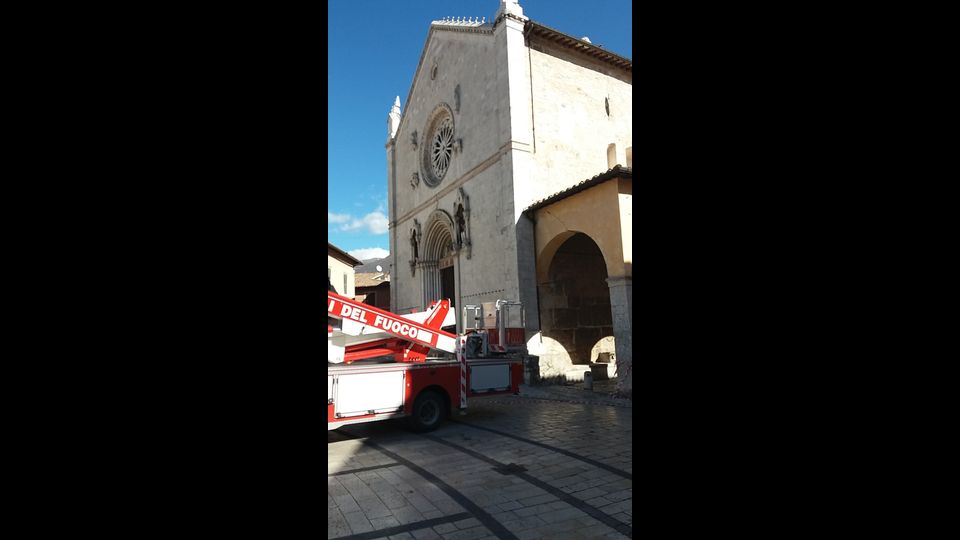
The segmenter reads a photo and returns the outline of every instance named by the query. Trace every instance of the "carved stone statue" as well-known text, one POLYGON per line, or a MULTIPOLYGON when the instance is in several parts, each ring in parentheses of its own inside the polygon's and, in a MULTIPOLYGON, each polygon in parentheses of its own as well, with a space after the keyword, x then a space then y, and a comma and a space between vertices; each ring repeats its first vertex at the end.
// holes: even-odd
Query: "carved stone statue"
POLYGON ((416 233, 416 229, 411 229, 411 235, 410 240, 412 248, 413 258, 415 262, 419 258, 418 253, 418 242, 416 233))
POLYGON ((410 231, 410 240, 412 257, 409 262, 412 275, 415 275, 416 266, 419 261, 419 250, 421 239, 421 226, 418 220, 414 218, 414 224, 410 231))
POLYGON ((462 188, 458 188, 457 197, 454 206, 453 218, 455 231, 454 247, 458 250, 463 250, 468 260, 471 256, 470 223, 470 213, 469 198, 462 188))
POLYGON ((466 239, 464 208, 462 204, 456 205, 455 220, 457 236, 456 244, 458 247, 462 247, 466 239))

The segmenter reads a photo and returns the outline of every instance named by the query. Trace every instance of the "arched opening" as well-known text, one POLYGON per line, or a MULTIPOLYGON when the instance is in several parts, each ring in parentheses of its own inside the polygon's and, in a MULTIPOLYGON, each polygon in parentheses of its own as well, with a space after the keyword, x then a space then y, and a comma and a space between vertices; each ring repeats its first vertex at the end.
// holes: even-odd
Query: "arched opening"
POLYGON ((545 367, 560 374, 565 370, 586 371, 573 366, 586 365, 606 358, 614 351, 613 324, 607 268, 602 252, 596 243, 588 235, 578 232, 566 239, 555 252, 550 260, 545 280, 538 284, 540 323, 545 346, 541 356, 541 368, 545 367))
MULTIPOLYGON (((421 271, 424 309, 434 300, 450 299, 452 310, 458 305, 457 292, 456 265, 457 259, 453 241, 453 221, 445 211, 437 210, 431 215, 424 235, 423 252, 419 266, 421 271)), ((458 324, 461 317, 457 316, 458 324)))

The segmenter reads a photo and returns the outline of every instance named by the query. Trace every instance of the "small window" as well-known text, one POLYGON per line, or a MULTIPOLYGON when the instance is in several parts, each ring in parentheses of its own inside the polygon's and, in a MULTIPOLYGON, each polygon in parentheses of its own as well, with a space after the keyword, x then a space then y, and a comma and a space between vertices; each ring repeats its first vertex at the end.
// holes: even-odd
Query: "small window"
POLYGON ((347 276, 345 273, 343 276, 343 287, 344 295, 348 295, 349 293, 347 287, 347 276))

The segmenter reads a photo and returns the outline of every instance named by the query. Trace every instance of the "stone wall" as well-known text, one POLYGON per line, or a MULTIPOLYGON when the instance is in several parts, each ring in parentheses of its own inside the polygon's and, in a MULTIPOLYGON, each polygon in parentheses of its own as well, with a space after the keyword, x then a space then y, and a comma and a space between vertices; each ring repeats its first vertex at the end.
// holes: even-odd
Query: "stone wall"
POLYGON ((607 150, 611 143, 616 144, 616 162, 626 165, 626 147, 632 147, 632 74, 600 62, 587 60, 550 43, 534 43, 530 47, 530 83, 533 108, 532 112, 535 146, 532 155, 533 162, 528 179, 518 186, 516 197, 517 205, 524 208, 545 196, 569 187, 609 169, 607 150))

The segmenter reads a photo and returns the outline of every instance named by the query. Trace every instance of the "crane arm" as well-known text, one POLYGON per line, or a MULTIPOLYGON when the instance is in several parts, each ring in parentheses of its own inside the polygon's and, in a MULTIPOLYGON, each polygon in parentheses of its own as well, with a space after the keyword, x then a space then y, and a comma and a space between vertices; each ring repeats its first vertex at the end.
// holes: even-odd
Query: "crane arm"
MULTIPOLYGON (((328 290, 328 316, 347 321, 351 321, 423 346, 452 353, 456 352, 456 339, 455 335, 397 315, 393 313, 354 300, 328 290)), ((343 324, 345 331, 348 324, 343 324)))

